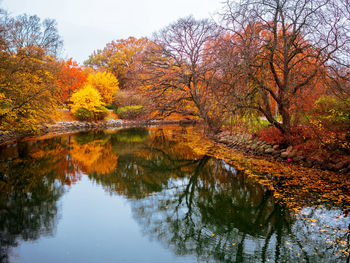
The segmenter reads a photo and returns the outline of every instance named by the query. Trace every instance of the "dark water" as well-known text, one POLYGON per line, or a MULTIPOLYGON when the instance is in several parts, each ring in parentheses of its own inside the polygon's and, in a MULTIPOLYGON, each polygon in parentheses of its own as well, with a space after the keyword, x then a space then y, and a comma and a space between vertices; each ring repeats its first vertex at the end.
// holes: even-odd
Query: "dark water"
POLYGON ((134 129, 88 133, 20 143, 0 148, 0 262, 349 262, 349 218, 334 207, 304 207, 301 214, 292 214, 275 202, 272 193, 223 161, 195 153, 193 146, 184 139, 191 130, 181 127, 134 129))

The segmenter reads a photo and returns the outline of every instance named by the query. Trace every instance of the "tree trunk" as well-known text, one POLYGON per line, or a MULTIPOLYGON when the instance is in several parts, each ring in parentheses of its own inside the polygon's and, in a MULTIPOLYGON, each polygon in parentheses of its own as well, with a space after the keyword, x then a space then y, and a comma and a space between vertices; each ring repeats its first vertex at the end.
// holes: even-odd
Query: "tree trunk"
POLYGON ((282 122, 283 134, 286 141, 290 146, 292 144, 291 131, 291 117, 289 112, 284 105, 279 105, 279 111, 282 117, 282 122))

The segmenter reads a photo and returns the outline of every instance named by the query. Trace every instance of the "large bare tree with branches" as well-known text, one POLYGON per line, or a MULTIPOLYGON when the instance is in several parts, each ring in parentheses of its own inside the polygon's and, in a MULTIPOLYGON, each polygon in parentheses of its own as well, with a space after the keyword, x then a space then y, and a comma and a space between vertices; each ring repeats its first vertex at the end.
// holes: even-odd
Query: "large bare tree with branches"
MULTIPOLYGON (((313 93, 321 80, 326 78, 329 73, 329 66, 333 66, 347 63, 348 54, 342 53, 349 45, 350 35, 348 25, 349 20, 344 16, 344 8, 340 5, 345 1, 329 0, 243 0, 239 2, 228 0, 222 14, 222 25, 232 37, 231 42, 232 48, 237 49, 240 58, 233 70, 240 70, 240 74, 235 74, 246 79, 245 86, 247 90, 245 103, 237 104, 237 106, 254 108, 263 114, 271 124, 275 126, 285 135, 286 139, 290 140, 292 124, 292 110, 299 98, 313 93), (279 122, 274 113, 274 104, 283 120, 279 122)), ((230 87, 234 93, 239 87, 236 82, 230 87)))
POLYGON ((147 82, 149 87, 147 93, 151 95, 158 109, 164 115, 168 115, 174 113, 197 116, 203 119, 212 132, 217 132, 220 128, 223 120, 222 115, 223 108, 213 100, 214 95, 211 88, 213 76, 213 68, 211 67, 209 45, 218 35, 217 26, 212 22, 208 20, 196 20, 192 17, 188 17, 180 19, 176 22, 170 25, 155 35, 154 40, 155 44, 147 56, 146 67, 147 82))

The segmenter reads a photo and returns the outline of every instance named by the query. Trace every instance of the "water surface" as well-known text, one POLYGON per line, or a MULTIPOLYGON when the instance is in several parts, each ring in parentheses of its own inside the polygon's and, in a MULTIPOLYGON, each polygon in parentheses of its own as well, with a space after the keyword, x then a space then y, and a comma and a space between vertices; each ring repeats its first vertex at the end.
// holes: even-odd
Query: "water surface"
POLYGON ((349 262, 349 218, 334 206, 304 206, 302 213, 295 215, 275 201, 272 193, 249 177, 223 161, 195 152, 194 145, 187 140, 193 131, 189 128, 177 126, 160 128, 137 128, 84 133, 30 141, 0 147, 0 262, 349 262))

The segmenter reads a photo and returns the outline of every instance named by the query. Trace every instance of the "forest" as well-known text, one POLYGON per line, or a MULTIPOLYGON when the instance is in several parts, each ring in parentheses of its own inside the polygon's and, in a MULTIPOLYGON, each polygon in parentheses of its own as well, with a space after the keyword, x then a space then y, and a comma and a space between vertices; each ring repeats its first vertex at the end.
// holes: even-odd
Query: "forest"
MULTIPOLYGON (((60 57, 63 43, 55 20, 25 14, 14 17, 0 9, 0 134, 39 134, 44 124, 65 120, 71 120, 95 122, 107 119, 140 120, 163 119, 183 119, 203 122, 207 135, 228 134, 248 134, 270 143, 285 146, 293 145, 306 154, 328 158, 330 153, 337 156, 350 156, 350 2, 343 0, 243 0, 239 2, 226 0, 216 19, 196 19, 192 16, 181 18, 149 37, 112 40, 102 48, 94 51, 81 66, 72 58, 64 60, 60 57)), ((350 163, 349 157, 343 157, 345 170, 350 163)))

